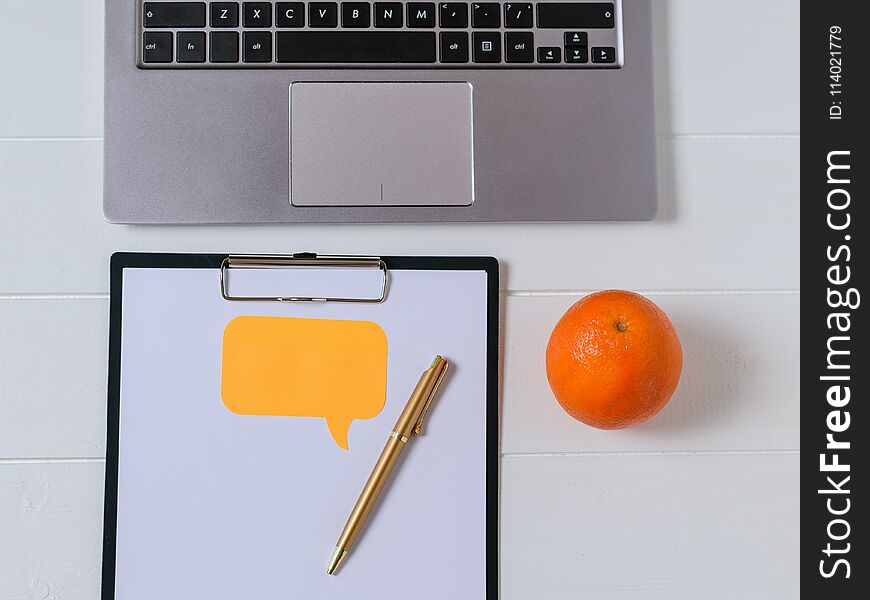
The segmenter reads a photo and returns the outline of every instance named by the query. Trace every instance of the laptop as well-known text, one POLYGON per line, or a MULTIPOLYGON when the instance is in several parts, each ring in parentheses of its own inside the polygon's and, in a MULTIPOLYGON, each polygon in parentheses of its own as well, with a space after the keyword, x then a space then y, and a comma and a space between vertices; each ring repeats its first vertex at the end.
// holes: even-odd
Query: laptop
POLYGON ((653 218, 657 209, 656 148, 653 98, 651 0, 500 2, 218 2, 106 0, 104 216, 117 223, 394 222, 485 222, 514 221, 644 220, 653 218))

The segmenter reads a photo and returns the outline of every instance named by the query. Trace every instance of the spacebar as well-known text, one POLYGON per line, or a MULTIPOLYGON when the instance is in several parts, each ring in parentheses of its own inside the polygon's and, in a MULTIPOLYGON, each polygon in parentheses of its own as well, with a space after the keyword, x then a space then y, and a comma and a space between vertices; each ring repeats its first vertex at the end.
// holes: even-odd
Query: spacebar
POLYGON ((435 32, 383 32, 373 31, 351 32, 331 32, 300 31, 296 32, 277 32, 276 37, 276 62, 295 63, 434 63, 436 55, 435 32))

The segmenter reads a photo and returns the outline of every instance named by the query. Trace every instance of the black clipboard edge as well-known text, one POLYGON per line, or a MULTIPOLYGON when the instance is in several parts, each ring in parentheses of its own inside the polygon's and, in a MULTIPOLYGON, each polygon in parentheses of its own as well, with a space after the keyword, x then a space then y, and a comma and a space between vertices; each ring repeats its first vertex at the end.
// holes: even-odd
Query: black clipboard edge
MULTIPOLYGON (((110 309, 107 419, 101 600, 115 600, 117 513, 119 451, 122 304, 123 270, 127 268, 193 268, 218 269, 228 254, 156 253, 117 252, 112 254, 110 261, 110 309)), ((388 269, 427 270, 462 270, 485 271, 487 275, 487 401, 486 514, 486 600, 499 598, 499 553, 500 461, 499 344, 499 263, 495 257, 441 256, 392 256, 382 257, 388 269)))

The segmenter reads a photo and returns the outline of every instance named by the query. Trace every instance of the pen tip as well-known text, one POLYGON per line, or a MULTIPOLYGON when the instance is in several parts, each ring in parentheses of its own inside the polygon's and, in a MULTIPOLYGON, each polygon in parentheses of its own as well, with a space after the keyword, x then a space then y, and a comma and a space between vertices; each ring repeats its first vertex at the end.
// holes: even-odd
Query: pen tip
POLYGON ((440 362, 444 360, 443 356, 437 354, 430 366, 430 368, 434 367, 435 366, 440 362))
POLYGON ((326 571, 328 575, 334 575, 338 569, 343 560, 347 553, 347 550, 339 547, 336 547, 331 558, 326 571))

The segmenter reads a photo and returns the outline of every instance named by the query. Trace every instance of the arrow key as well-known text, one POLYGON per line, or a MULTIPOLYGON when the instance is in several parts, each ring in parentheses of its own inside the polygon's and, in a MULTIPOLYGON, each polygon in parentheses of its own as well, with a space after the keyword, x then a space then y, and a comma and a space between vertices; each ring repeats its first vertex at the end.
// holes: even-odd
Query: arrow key
POLYGON ((616 52, 614 47, 594 47, 592 50, 592 63, 616 63, 616 52))
POLYGON ((537 51, 539 63, 561 63, 561 48, 557 47, 540 47, 537 51))
POLYGON ((588 51, 586 47, 565 47, 565 62, 570 63, 588 63, 588 51))
POLYGON ((588 36, 587 32, 569 31, 564 33, 564 47, 584 47, 588 46, 588 36))

